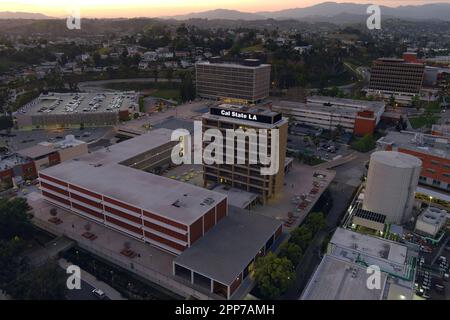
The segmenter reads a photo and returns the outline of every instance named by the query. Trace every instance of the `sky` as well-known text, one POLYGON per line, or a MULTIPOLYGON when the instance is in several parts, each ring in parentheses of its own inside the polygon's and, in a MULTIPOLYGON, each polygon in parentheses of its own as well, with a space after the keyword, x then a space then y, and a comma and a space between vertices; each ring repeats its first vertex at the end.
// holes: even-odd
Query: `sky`
MULTIPOLYGON (((56 17, 61 17, 66 15, 76 9, 80 10, 82 16, 87 17, 109 18, 114 17, 147 17, 170 16, 175 15, 221 8, 238 10, 247 12, 268 11, 274 11, 291 8, 306 7, 326 1, 324 0, 280 0, 276 1, 272 0, 14 0, 0 0, 0 11, 37 12, 56 17)), ((393 6, 416 4, 423 4, 433 2, 450 2, 449 0, 347 0, 331 0, 337 2, 369 3, 382 5, 393 6)))

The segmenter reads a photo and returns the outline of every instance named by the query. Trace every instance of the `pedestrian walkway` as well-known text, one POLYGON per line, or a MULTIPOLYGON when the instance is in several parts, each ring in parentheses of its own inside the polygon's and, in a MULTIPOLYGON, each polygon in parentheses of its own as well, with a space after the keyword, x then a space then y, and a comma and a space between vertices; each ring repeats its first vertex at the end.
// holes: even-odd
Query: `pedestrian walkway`
MULTIPOLYGON (((106 295, 106 296, 112 300, 128 300, 124 298, 123 298, 119 292, 107 284, 97 279, 92 275, 86 271, 81 269, 81 279, 87 283, 95 288, 102 290, 106 295)), ((62 258, 57 261, 62 268, 67 269, 68 266, 72 264, 66 260, 62 258)))

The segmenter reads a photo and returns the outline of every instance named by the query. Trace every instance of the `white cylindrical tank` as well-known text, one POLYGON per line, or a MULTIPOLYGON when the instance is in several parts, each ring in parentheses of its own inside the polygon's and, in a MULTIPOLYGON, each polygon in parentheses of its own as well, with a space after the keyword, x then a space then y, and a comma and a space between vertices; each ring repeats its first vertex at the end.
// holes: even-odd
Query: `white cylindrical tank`
POLYGON ((415 192, 419 179, 422 166, 422 161, 418 158, 408 154, 392 151, 380 151, 372 154, 371 156, 363 205, 363 209, 386 215, 387 217, 386 222, 399 224, 407 221, 410 219, 415 197, 415 192))

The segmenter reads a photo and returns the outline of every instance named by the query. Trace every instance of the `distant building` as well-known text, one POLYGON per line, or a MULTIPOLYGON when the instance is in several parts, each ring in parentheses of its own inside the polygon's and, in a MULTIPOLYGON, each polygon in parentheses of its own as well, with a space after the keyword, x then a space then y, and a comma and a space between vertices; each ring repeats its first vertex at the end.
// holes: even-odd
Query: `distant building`
POLYGON ((409 54, 406 54, 403 59, 381 58, 374 61, 372 66, 369 86, 367 92, 368 95, 373 95, 380 96, 387 100, 392 96, 395 98, 397 103, 404 104, 410 104, 413 97, 415 96, 419 96, 422 88, 422 84, 424 77, 425 67, 424 63, 420 62, 409 54))
POLYGON ((14 115, 18 129, 63 127, 86 126, 108 126, 117 124, 121 120, 128 120, 132 114, 138 110, 138 95, 134 92, 128 92, 112 93, 107 92, 103 93, 54 93, 42 94, 36 99, 19 109, 14 115))
POLYGON ((396 151, 412 155, 422 160, 422 168, 419 180, 419 183, 446 191, 450 191, 450 158, 449 139, 441 136, 436 136, 404 131, 400 132, 391 131, 385 136, 378 140, 377 144, 379 150, 396 151))
POLYGON ((271 66, 267 64, 262 64, 257 60, 248 59, 238 63, 216 62, 199 62, 195 64, 196 74, 196 78, 197 96, 204 98, 217 100, 224 99, 236 99, 242 102, 255 103, 261 101, 269 96, 271 66))
POLYGON ((86 143, 76 139, 70 135, 63 140, 55 143, 43 142, 31 147, 20 150, 9 156, 3 157, 0 163, 0 180, 5 183, 10 184, 13 177, 19 177, 23 180, 32 180, 37 178, 39 170, 46 168, 88 153, 88 148, 86 143))
POLYGON ((271 109, 281 112, 283 116, 291 118, 293 122, 321 128, 331 130, 341 127, 344 131, 353 133, 360 136, 367 134, 373 134, 378 124, 385 109, 385 103, 381 101, 365 101, 327 97, 323 96, 314 96, 308 97, 306 103, 290 101, 284 101, 276 102, 271 109))
MULTIPOLYGON (((204 178, 205 184, 210 183, 214 184, 217 183, 223 184, 257 194, 263 202, 282 190, 284 181, 284 169, 287 139, 288 123, 286 119, 283 119, 281 113, 269 110, 268 106, 262 107, 249 107, 237 105, 224 104, 220 104, 210 108, 210 111, 202 116, 203 124, 203 130, 214 129, 219 129, 225 138, 227 129, 241 129, 245 130, 250 129, 265 129, 269 130, 274 129, 279 129, 279 143, 277 146, 279 149, 279 171, 274 175, 261 175, 260 171, 263 166, 262 164, 249 164, 248 154, 249 144, 254 142, 249 141, 247 145, 247 157, 244 164, 237 164, 237 160, 232 164, 204 164, 204 178)), ((235 146, 234 155, 237 159, 237 146, 235 146)), ((268 147, 268 155, 272 151, 268 147)), ((270 140, 268 137, 268 142, 270 145, 270 140)))

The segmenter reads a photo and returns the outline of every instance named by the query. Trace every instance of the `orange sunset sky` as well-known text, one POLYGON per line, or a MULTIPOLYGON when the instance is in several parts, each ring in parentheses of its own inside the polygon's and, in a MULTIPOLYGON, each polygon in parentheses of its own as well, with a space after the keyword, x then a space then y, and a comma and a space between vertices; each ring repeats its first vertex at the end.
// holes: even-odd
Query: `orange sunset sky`
MULTIPOLYGON (((266 11, 273 11, 291 8, 304 7, 323 2, 326 0, 212 0, 19 0, 15 1, 5 0, 0 0, 0 11, 8 11, 37 12, 56 17, 64 16, 76 6, 80 9, 83 16, 88 17, 148 17, 167 16, 207 10, 220 8, 237 10, 249 12, 266 11)), ((421 4, 435 2, 450 2, 450 1, 436 0, 362 0, 346 1, 334 0, 338 2, 369 3, 391 6, 395 6, 413 4, 421 4)))

